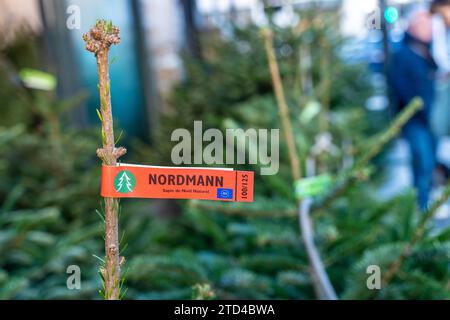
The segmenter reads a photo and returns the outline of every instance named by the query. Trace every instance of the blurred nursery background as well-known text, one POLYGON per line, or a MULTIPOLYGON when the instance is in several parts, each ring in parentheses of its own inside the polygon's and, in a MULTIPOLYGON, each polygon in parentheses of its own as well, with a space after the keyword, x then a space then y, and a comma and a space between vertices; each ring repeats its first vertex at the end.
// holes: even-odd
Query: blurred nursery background
POLYGON ((273 46, 281 76, 303 179, 327 177, 326 191, 307 197, 314 241, 333 291, 338 299, 450 299, 450 184, 450 86, 450 1, 369 0, 218 0, 1 0, 0 9, 0 299, 100 299, 101 279, 98 273, 104 254, 104 226, 100 188, 100 164, 95 152, 103 140, 96 110, 99 106, 96 60, 86 49, 81 36, 99 19, 112 20, 120 29, 122 42, 110 51, 111 94, 117 143, 129 149, 122 162, 172 166, 170 155, 175 143, 169 139, 174 128, 193 130, 194 120, 203 120, 203 128, 280 128, 280 169, 277 175, 260 176, 258 165, 238 165, 234 168, 255 171, 255 200, 252 204, 185 200, 122 199, 119 230, 121 253, 126 259, 122 274, 126 290, 124 299, 323 299, 314 282, 314 274, 301 225, 289 155, 273 87, 266 48, 269 41, 273 46), (81 289, 67 288, 67 268, 73 264, 81 268, 81 289), (381 289, 370 289, 368 267, 376 265, 381 269, 381 289), (262 37, 261 30, 271 30, 272 38, 262 37))

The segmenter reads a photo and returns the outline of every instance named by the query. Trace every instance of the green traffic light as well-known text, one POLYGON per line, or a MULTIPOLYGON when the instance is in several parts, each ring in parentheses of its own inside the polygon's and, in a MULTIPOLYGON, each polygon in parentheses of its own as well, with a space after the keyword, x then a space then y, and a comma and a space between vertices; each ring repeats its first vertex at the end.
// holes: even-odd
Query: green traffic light
POLYGON ((399 13, 396 7, 389 7, 385 9, 384 16, 387 23, 391 24, 395 23, 398 19, 399 17, 399 13))

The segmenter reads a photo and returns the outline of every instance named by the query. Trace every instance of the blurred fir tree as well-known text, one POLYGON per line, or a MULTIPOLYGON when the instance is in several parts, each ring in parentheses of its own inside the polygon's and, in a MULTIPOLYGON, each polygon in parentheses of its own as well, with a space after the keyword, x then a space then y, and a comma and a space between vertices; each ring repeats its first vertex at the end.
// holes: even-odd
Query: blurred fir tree
POLYGON ((58 100, 53 92, 28 89, 21 82, 19 74, 22 68, 40 68, 39 39, 25 27, 14 40, 0 51, 0 100, 3 106, 0 124, 0 148, 2 155, 0 162, 0 298, 35 299, 70 298, 88 298, 95 297, 99 285, 96 273, 97 262, 92 255, 101 252, 101 244, 98 240, 101 234, 101 226, 94 210, 98 205, 97 195, 99 176, 98 171, 92 166, 91 151, 95 149, 96 134, 92 132, 82 132, 70 125, 66 115, 69 110, 79 105, 83 98, 83 93, 65 101, 58 100), (69 265, 79 265, 82 271, 83 291, 68 290, 66 286, 66 270, 69 265))

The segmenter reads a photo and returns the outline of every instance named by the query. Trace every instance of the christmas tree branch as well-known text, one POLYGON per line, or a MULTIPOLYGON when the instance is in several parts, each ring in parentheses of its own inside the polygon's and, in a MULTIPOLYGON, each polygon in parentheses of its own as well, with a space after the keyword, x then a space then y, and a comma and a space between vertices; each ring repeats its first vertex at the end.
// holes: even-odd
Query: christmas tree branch
MULTIPOLYGON (((298 207, 299 221, 302 237, 305 246, 309 261, 311 278, 316 294, 319 299, 336 300, 337 296, 327 274, 318 250, 314 243, 314 234, 312 225, 309 217, 310 203, 310 199, 305 199, 299 202, 298 207)), ((297 181, 301 178, 300 163, 298 153, 296 148, 294 135, 289 115, 288 108, 284 94, 282 83, 276 58, 273 46, 272 32, 268 29, 264 29, 261 33, 264 40, 266 52, 268 59, 272 80, 273 86, 275 93, 280 117, 288 148, 291 167, 292 178, 297 181)))
POLYGON ((403 127, 423 106, 423 101, 419 98, 414 98, 408 105, 396 118, 392 123, 375 141, 372 147, 359 158, 351 169, 343 174, 336 188, 313 207, 314 212, 322 210, 328 207, 334 200, 338 198, 354 185, 357 181, 361 179, 361 173, 364 167, 366 167, 373 158, 378 155, 389 142, 396 137, 397 137, 403 127))
MULTIPOLYGON (((86 43, 86 50, 94 53, 97 61, 97 67, 99 82, 98 88, 100 97, 101 106, 99 115, 102 125, 102 140, 103 144, 102 148, 97 150, 97 156, 102 160, 103 164, 112 166, 116 165, 117 159, 127 152, 125 148, 115 148, 115 141, 114 137, 109 75, 109 49, 111 45, 115 45, 120 42, 119 29, 110 22, 98 20, 95 26, 87 33, 83 34, 83 39, 86 43)), ((105 198, 105 257, 106 255, 105 265, 101 269, 101 273, 104 283, 104 298, 110 300, 116 300, 120 298, 120 277, 121 265, 125 259, 120 259, 119 252, 118 225, 118 218, 119 206, 118 199, 110 198, 105 198)))
POLYGON ((435 200, 425 213, 422 216, 419 224, 409 241, 404 247, 401 253, 397 259, 389 266, 388 270, 382 280, 383 287, 384 286, 388 285, 390 282, 398 272, 404 262, 411 253, 416 243, 422 239, 425 234, 427 224, 433 217, 438 209, 447 201, 450 196, 450 184, 448 184, 442 193, 437 200, 435 200))
POLYGON ((423 102, 421 98, 414 98, 408 105, 396 118, 388 129, 382 133, 372 147, 356 162, 356 166, 359 167, 366 166, 369 162, 372 159, 381 152, 385 145, 398 135, 403 127, 423 106, 423 102))

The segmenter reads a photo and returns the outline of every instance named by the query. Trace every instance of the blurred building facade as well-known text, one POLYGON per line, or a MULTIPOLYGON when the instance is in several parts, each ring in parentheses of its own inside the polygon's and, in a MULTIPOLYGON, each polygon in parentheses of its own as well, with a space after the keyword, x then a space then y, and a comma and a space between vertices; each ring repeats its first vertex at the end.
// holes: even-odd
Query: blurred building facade
POLYGON ((185 24, 189 21, 185 15, 192 15, 193 11, 191 7, 186 7, 182 1, 174 0, 157 1, 149 0, 99 0, 95 1, 85 0, 1 0, 0 5, 0 26, 4 33, 2 38, 5 42, 15 34, 24 25, 28 26, 43 39, 42 48, 45 59, 42 64, 42 70, 55 74, 58 80, 58 94, 64 98, 72 96, 81 90, 89 92, 89 97, 85 106, 74 114, 74 120, 83 125, 97 122, 95 109, 98 108, 96 63, 94 58, 84 50, 84 44, 81 38, 82 34, 92 26, 98 18, 110 19, 121 28, 122 44, 111 49, 111 87, 114 113, 121 122, 117 124, 124 129, 128 136, 138 136, 145 139, 151 137, 153 128, 157 125, 158 114, 166 108, 164 102, 172 85, 181 77, 181 61, 179 53, 187 46, 187 30, 191 29, 185 24))
POLYGON ((0 27, 4 36, 8 39, 9 37, 13 36, 15 32, 24 22, 36 32, 40 32, 42 28, 41 17, 39 11, 39 5, 38 1, 31 0, 2 0, 0 3, 0 27))

